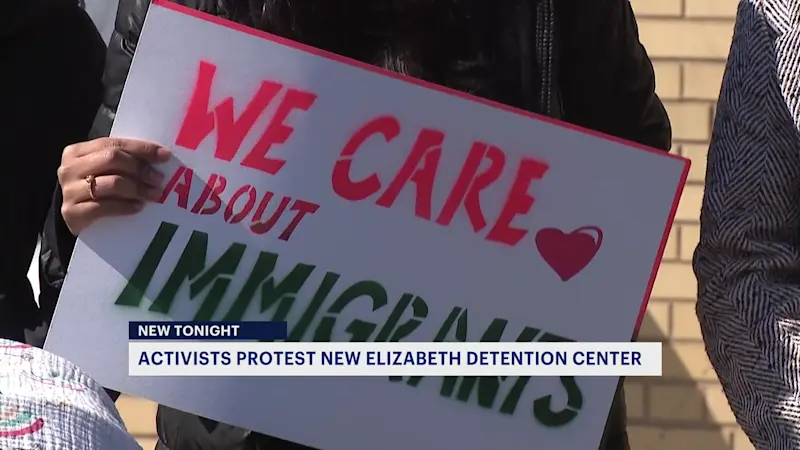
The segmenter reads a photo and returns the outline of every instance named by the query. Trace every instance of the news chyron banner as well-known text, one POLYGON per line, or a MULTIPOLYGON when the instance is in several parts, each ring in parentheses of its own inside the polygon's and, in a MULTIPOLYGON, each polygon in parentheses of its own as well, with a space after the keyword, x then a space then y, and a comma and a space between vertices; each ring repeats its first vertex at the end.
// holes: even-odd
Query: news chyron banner
POLYGON ((105 387, 208 418, 321 450, 461 450, 598 449, 621 375, 658 375, 660 357, 654 344, 632 344, 643 319, 688 170, 688 160, 307 47, 166 1, 152 0, 110 135, 154 142, 170 149, 171 158, 155 167, 165 175, 158 198, 135 215, 101 219, 79 235, 46 343, 46 349, 75 363, 105 387), (148 331, 128 333, 131 322, 151 323, 173 340, 143 339, 148 331), (246 326, 246 322, 286 322, 282 335, 271 325, 246 326))
POLYGON ((320 376, 424 377, 539 376, 557 377, 576 376, 660 376, 662 372, 661 343, 586 343, 564 342, 512 343, 351 343, 302 343, 272 342, 288 338, 287 322, 130 322, 129 327, 129 375, 134 376, 285 376, 299 377, 320 376))

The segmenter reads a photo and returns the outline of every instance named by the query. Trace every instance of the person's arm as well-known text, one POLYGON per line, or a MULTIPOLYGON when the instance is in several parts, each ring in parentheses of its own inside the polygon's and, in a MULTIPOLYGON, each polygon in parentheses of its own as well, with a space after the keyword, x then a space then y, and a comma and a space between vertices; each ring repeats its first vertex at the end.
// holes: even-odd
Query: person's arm
POLYGON ((151 0, 119 0, 114 30, 109 41, 103 80, 105 88, 102 104, 97 114, 91 133, 91 138, 105 137, 109 135, 127 76, 129 71, 148 8, 151 0))
POLYGON ((700 241, 694 256, 694 269, 698 282, 697 312, 707 352, 738 422, 758 450, 800 448, 800 279, 800 104, 795 93, 800 92, 800 46, 800 17, 782 15, 790 0, 770 0, 777 8, 757 10, 753 0, 740 2, 733 41, 724 76, 708 158, 704 199, 702 204, 700 241))
POLYGON ((639 40, 637 24, 628 0, 555 1, 558 34, 560 44, 559 83, 565 121, 662 150, 669 150, 671 145, 671 128, 665 109, 655 92, 655 74, 649 57, 639 40))

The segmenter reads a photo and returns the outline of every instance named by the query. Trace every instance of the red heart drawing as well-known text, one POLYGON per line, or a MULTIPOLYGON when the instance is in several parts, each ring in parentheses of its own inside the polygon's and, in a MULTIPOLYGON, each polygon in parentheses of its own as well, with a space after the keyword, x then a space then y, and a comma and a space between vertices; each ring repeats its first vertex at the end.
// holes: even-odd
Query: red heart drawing
POLYGON ((557 228, 545 228, 537 232, 535 239, 537 249, 544 260, 558 275, 565 282, 581 272, 592 260, 602 246, 603 233, 601 229, 595 226, 584 226, 569 233, 565 233, 557 228), (593 231, 596 237, 589 233, 593 231))

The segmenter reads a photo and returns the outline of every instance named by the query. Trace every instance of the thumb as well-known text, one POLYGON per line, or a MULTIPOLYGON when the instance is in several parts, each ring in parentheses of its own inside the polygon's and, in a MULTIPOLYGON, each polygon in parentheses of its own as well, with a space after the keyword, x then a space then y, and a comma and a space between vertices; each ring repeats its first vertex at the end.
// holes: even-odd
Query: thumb
POLYGON ((155 143, 136 140, 124 140, 121 149, 125 152, 141 160, 151 164, 163 163, 169 161, 173 153, 167 148, 155 143))

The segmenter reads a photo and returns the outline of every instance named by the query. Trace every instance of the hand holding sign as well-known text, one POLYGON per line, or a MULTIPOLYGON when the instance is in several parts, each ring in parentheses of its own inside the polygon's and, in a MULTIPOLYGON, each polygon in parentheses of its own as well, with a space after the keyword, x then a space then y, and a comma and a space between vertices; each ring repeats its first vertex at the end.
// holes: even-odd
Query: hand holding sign
POLYGON ((168 150, 156 144, 131 139, 101 138, 96 140, 70 145, 64 150, 58 174, 63 193, 63 204, 61 211, 65 221, 71 232, 76 235, 100 217, 132 214, 141 210, 144 202, 158 199, 161 193, 160 186, 164 176, 150 165, 168 161, 171 155, 168 150))

